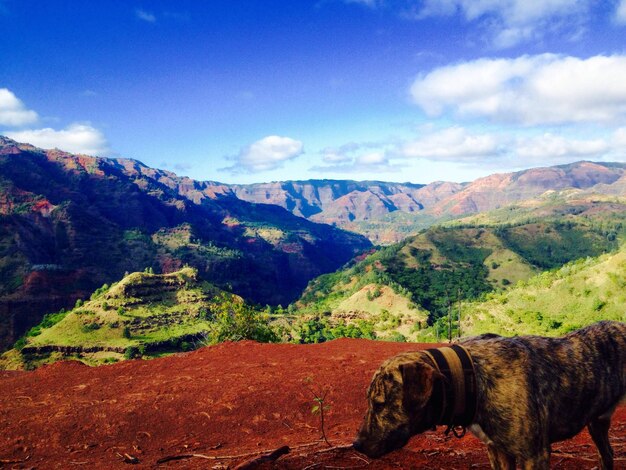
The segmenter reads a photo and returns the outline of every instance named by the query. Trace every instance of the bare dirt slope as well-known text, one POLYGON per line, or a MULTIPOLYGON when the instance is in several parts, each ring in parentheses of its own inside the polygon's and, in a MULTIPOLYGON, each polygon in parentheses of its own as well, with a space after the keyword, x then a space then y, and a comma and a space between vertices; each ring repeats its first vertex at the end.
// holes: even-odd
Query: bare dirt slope
MULTIPOLYGON (((0 468, 72 469, 159 468, 233 468, 260 453, 288 445, 292 452, 261 468, 369 468, 488 469, 488 463, 484 447, 470 435, 460 440, 444 437, 442 429, 414 438, 406 448, 374 462, 343 446, 351 443, 366 407, 365 392, 374 371, 385 358, 401 351, 422 347, 416 344, 379 342, 360 340, 339 340, 319 345, 260 344, 252 342, 227 343, 185 354, 148 361, 131 361, 95 368, 72 362, 59 363, 31 372, 0 372, 0 468), (319 442, 319 416, 312 414, 313 396, 309 389, 322 393, 326 392, 327 415, 326 432, 334 450, 319 442), (177 460, 159 461, 173 457, 183 457, 177 460)), ((573 440, 555 446, 553 469, 590 469, 597 466, 594 448, 587 433, 583 432, 573 440)), ((616 454, 616 468, 626 468, 626 409, 620 407, 614 419, 611 434, 616 454)))

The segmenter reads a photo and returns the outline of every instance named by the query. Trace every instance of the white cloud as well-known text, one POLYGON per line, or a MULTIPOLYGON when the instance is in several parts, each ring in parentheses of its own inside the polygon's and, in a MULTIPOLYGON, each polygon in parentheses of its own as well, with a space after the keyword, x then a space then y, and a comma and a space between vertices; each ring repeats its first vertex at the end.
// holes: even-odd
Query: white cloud
POLYGON ((596 56, 585 59, 547 54, 509 59, 482 59, 438 68, 416 79, 411 88, 411 94, 415 102, 430 116, 439 116, 448 111, 458 117, 484 117, 497 122, 512 122, 526 125, 595 122, 612 123, 626 116, 626 55, 596 56))
POLYGON ((516 156, 522 159, 529 164, 534 164, 537 162, 558 163, 562 161, 571 161, 585 159, 600 159, 612 149, 612 145, 610 141, 601 138, 584 140, 586 139, 567 138, 561 135, 555 135, 550 133, 546 133, 542 135, 523 139, 518 139, 513 148, 516 156))
POLYGON ((21 101, 11 91, 6 88, 0 88, 0 125, 15 127, 26 125, 34 123, 39 119, 36 111, 28 110, 21 101))
POLYGON ((49 128, 11 132, 6 133, 7 136, 19 142, 28 143, 46 149, 57 148, 68 152, 92 155, 105 155, 110 154, 110 149, 105 137, 100 131, 89 125, 83 124, 73 124, 62 130, 56 130, 49 128))
POLYGON ((458 14, 463 16, 467 22, 479 22, 489 33, 490 41, 495 47, 502 48, 511 47, 526 41, 538 41, 547 33, 569 34, 573 36, 579 35, 583 24, 587 21, 591 0, 434 0, 425 0, 421 3, 410 0, 407 4, 414 18, 421 19, 434 16, 450 16, 458 14))
POLYGON ((399 156, 411 158, 419 158, 442 161, 464 161, 471 159, 494 157, 501 153, 499 138, 493 134, 471 134, 466 129, 459 127, 452 127, 428 134, 418 139, 401 144, 397 151, 399 156))
POLYGON ((371 166, 388 165, 389 161, 385 153, 381 151, 371 152, 357 156, 355 160, 355 163, 360 166, 371 166))
POLYGON ((230 167, 219 169, 222 171, 229 171, 233 173, 254 173, 274 170, 282 167, 284 163, 297 157, 303 153, 303 142, 287 137, 272 135, 259 140, 248 146, 242 149, 238 155, 233 158, 237 162, 230 167))
MULTIPOLYGON (((321 154, 325 165, 315 166, 310 171, 329 173, 375 174, 386 172, 403 172, 418 171, 419 179, 423 177, 422 171, 439 166, 480 172, 509 171, 527 167, 555 165, 583 160, 602 161, 626 161, 626 126, 616 129, 596 128, 593 135, 587 134, 589 126, 565 128, 556 131, 540 133, 540 129, 512 130, 505 128, 489 131, 477 131, 457 126, 433 129, 429 126, 424 126, 419 137, 400 141, 393 139, 384 142, 361 144, 352 142, 338 148, 327 158, 329 148, 321 154)), ((439 175, 437 179, 450 178, 439 175)))
POLYGON ((156 21, 156 16, 152 13, 142 9, 139 8, 135 10, 135 14, 137 18, 143 21, 151 23, 155 23, 156 21))
POLYGON ((391 159, 396 157, 389 152, 390 148, 394 145, 395 141, 372 142, 365 142, 361 143, 351 142, 345 144, 339 147, 331 147, 323 149, 320 154, 324 165, 313 166, 310 170, 312 171, 326 173, 332 172, 337 173, 369 173, 373 175, 378 173, 389 172, 396 172, 407 166, 403 163, 399 164, 391 161, 391 159))
POLYGON ((617 7, 615 13, 615 21, 620 24, 626 24, 626 0, 621 0, 621 1, 617 7))
POLYGON ((371 144, 360 144, 351 142, 338 147, 329 147, 325 148, 320 152, 324 163, 336 165, 336 164, 352 162, 354 159, 354 155, 359 149, 371 146, 371 144))
POLYGON ((622 127, 615 130, 612 141, 615 148, 626 151, 626 127, 622 127))

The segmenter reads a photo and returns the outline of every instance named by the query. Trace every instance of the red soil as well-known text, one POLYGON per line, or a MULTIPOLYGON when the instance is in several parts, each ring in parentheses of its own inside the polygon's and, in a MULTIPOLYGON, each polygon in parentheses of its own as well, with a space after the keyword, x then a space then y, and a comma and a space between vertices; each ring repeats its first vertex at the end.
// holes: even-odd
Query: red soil
MULTIPOLYGON (((486 452, 482 444, 469 434, 461 440, 444 436, 443 429, 414 437, 406 447, 378 460, 371 460, 344 446, 352 442, 366 408, 365 391, 374 371, 384 359, 401 351, 420 348, 420 345, 359 340, 339 340, 320 345, 272 345, 249 342, 223 344, 180 355, 148 361, 130 361, 93 369, 76 362, 59 363, 31 372, 0 372, 0 468, 77 468, 102 469, 127 468, 131 457, 140 461, 133 468, 232 468, 262 452, 289 445, 292 452, 261 468, 295 468, 442 469, 489 468, 486 452), (327 392, 326 432, 334 450, 320 442, 319 416, 311 412, 314 397, 308 388, 320 393, 327 392), (202 455, 211 459, 195 456, 158 464, 159 459, 190 454, 202 455)), ((557 469, 590 469, 598 465, 589 435, 584 431, 574 439, 554 446, 552 466, 557 469)), ((614 418, 611 435, 616 457, 616 468, 626 469, 626 407, 620 407, 614 418)))

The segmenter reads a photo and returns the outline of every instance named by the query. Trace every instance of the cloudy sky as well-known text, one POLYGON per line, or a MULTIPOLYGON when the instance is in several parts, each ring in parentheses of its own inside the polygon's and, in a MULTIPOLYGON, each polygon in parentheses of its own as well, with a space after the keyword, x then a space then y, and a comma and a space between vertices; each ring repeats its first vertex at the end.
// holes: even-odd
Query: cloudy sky
POLYGON ((240 183, 309 178, 369 179, 423 183, 439 180, 466 181, 489 173, 585 160, 626 162, 626 0, 298 0, 118 1, 0 0, 0 134, 39 146, 103 156, 123 156, 198 179, 240 183))

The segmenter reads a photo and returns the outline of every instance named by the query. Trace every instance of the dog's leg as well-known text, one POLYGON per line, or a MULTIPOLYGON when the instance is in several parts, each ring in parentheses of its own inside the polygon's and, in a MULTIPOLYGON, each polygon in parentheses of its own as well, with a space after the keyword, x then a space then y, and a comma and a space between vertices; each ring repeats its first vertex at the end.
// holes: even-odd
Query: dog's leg
POLYGON ((613 470, 613 451, 610 444, 608 432, 610 425, 610 415, 605 415, 595 419, 588 424, 588 429, 591 436, 598 449, 600 458, 601 470, 613 470))
POLYGON ((489 459, 491 464, 492 470, 515 470, 515 458, 496 448, 493 444, 489 444, 487 447, 489 459))
POLYGON ((550 470, 550 450, 549 448, 532 458, 524 461, 522 466, 523 470, 550 470))

